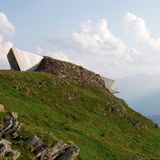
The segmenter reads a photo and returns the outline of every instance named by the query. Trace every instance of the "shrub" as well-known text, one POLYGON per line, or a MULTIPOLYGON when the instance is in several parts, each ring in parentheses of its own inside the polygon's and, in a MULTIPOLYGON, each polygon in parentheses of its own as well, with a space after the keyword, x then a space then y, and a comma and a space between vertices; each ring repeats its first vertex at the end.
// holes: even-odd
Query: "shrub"
POLYGON ((157 123, 156 125, 155 123, 155 128, 159 129, 157 128, 159 128, 157 123))

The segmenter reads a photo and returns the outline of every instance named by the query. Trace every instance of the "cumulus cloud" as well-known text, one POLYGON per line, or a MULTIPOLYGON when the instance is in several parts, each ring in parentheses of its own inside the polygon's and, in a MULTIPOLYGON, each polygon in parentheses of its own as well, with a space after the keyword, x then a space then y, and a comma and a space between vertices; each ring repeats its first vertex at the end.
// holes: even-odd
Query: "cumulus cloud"
POLYGON ((147 39, 149 38, 151 33, 150 34, 150 30, 149 32, 146 27, 145 22, 141 17, 136 17, 135 15, 128 12, 125 15, 124 21, 123 24, 124 30, 126 35, 129 36, 135 35, 137 39, 141 40, 143 39, 147 39))
MULTIPOLYGON (((78 33, 74 31, 73 32, 72 34, 68 36, 72 45, 76 52, 76 53, 80 53, 89 54, 93 56, 97 56, 102 58, 100 59, 109 59, 109 63, 107 64, 114 65, 120 64, 118 65, 131 64, 137 63, 141 62, 137 59, 141 57, 141 53, 135 48, 127 48, 121 39, 119 39, 112 34, 108 29, 108 25, 105 19, 101 19, 103 20, 98 20, 97 22, 93 22, 90 20, 81 23, 81 31, 82 32, 78 33)), ((131 32, 127 32, 127 34, 131 35, 131 32)), ((127 23, 130 20, 126 19, 127 23)))
MULTIPOLYGON (((52 39, 47 39, 47 43, 48 42, 59 48, 62 47, 60 48, 66 49, 66 46, 71 49, 71 47, 76 55, 74 61, 72 58, 72 62, 77 64, 77 60, 87 68, 91 70, 104 75, 105 76, 114 76, 112 77, 124 76, 129 74, 131 75, 135 70, 135 72, 139 71, 136 67, 132 67, 136 64, 136 65, 141 63, 140 61, 142 57, 142 54, 135 48, 129 48, 124 44, 122 40, 113 35, 109 29, 108 30, 108 25, 107 20, 103 19, 95 22, 88 20, 86 21, 81 23, 81 31, 79 32, 73 31, 71 34, 67 35, 69 42, 63 42, 62 40, 52 39), (129 68, 133 70, 129 71, 129 68), (66 45, 63 44, 68 44, 66 45), (64 45, 65 47, 62 46, 64 45)), ((53 57, 60 59, 60 57, 64 57, 59 53, 55 53, 53 57)))
POLYGON ((10 23, 6 15, 2 12, 0 14, 0 33, 3 34, 7 34, 13 36, 15 32, 15 27, 13 26, 11 22, 10 23))
POLYGON ((13 44, 9 41, 3 42, 3 37, 2 35, 8 35, 13 36, 15 32, 15 28, 14 27, 9 21, 7 17, 4 13, 1 12, 0 15, 0 34, 3 34, 1 35, 0 35, 0 67, 1 69, 5 69, 9 67, 8 60, 7 62, 7 57, 6 57, 9 50, 9 49, 13 47, 13 44))
POLYGON ((8 60, 7 62, 7 57, 6 57, 9 50, 9 49, 13 47, 13 45, 9 40, 8 42, 0 43, 0 68, 2 69, 3 67, 3 69, 7 67, 9 67, 8 60))
POLYGON ((133 34, 136 38, 136 42, 142 46, 145 50, 145 53, 149 55, 151 55, 156 54, 160 56, 160 38, 155 39, 151 38, 151 32, 148 30, 147 29, 145 22, 141 17, 137 17, 133 14, 129 13, 126 13, 125 15, 123 24, 125 33, 128 36, 132 36, 133 34))
POLYGON ((98 20, 97 22, 93 22, 90 20, 86 21, 81 24, 81 33, 78 33, 74 31, 71 35, 67 36, 70 38, 71 42, 76 50, 78 52, 99 55, 104 55, 121 56, 125 56, 126 52, 125 54, 126 47, 123 43, 123 41, 115 37, 108 29, 108 25, 105 19, 101 19, 103 20, 98 20))
POLYGON ((37 47, 37 51, 38 53, 42 53, 42 49, 38 46, 37 47))
POLYGON ((0 34, 0 43, 3 42, 3 38, 0 34))
POLYGON ((47 54, 47 55, 52 57, 53 58, 58 59, 63 61, 67 61, 68 62, 72 60, 68 60, 70 59, 63 53, 59 51, 55 52, 48 51, 47 54))
MULTIPOLYGON (((158 73, 160 68, 160 38, 155 39, 151 38, 151 32, 147 28, 145 22, 141 17, 137 17, 133 14, 129 13, 126 13, 124 19, 123 24, 125 35, 129 37, 134 36, 136 40, 136 47, 138 48, 133 47, 129 48, 125 45, 123 41, 112 34, 112 32, 108 29, 108 25, 106 20, 104 19, 94 22, 90 20, 81 23, 81 32, 74 31, 67 36, 69 40, 67 43, 60 40, 59 41, 55 39, 51 41, 48 40, 48 42, 53 44, 54 46, 65 49, 71 47, 75 54, 74 58, 76 57, 86 68, 102 75, 112 77, 116 77, 131 76, 136 74, 145 72, 151 74, 158 73), (64 44, 68 44, 63 47, 64 44)), ((55 52, 52 57, 68 61, 68 57, 66 58, 62 52, 55 52)), ((76 63, 76 59, 72 59, 72 62, 76 63)))

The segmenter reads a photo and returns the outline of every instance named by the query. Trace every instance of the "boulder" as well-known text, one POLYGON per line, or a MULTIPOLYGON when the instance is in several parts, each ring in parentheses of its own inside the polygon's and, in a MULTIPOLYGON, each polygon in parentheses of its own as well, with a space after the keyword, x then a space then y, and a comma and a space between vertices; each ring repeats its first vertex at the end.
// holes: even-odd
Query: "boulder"
POLYGON ((79 149, 76 145, 72 145, 72 146, 59 140, 55 141, 53 146, 49 148, 46 148, 45 146, 36 135, 31 137, 25 142, 31 143, 34 149, 33 148, 33 153, 34 151, 36 155, 35 158, 41 160, 74 160, 77 156, 79 153, 79 149))
POLYGON ((43 149, 44 145, 36 135, 35 135, 31 137, 27 140, 25 141, 32 144, 31 145, 33 146, 33 151, 37 154, 43 149))
POLYGON ((3 139, 0 141, 0 158, 4 158, 10 156, 15 160, 16 159, 20 156, 20 152, 17 150, 13 150, 11 149, 11 145, 12 143, 3 139))
POLYGON ((74 145, 69 148, 58 158, 55 160, 74 160, 78 155, 80 150, 79 149, 76 145, 74 145))
POLYGON ((14 112, 12 112, 11 114, 10 112, 10 117, 4 118, 0 125, 0 138, 4 137, 8 135, 13 138, 17 137, 18 136, 17 132, 20 128, 22 126, 21 122, 20 125, 17 120, 18 114, 14 112))
POLYGON ((57 158, 55 157, 57 157, 65 151, 65 148, 66 150, 69 146, 68 144, 64 143, 59 140, 57 142, 56 140, 54 146, 50 147, 52 148, 47 148, 43 150, 38 154, 37 153, 36 158, 40 159, 41 160, 53 160, 57 158))

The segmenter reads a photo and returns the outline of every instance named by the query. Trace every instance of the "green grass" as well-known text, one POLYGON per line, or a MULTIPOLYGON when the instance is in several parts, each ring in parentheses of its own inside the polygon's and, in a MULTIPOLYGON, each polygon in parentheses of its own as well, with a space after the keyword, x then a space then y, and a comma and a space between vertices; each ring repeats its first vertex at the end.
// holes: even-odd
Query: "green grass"
MULTIPOLYGON (((159 143, 160 139, 160 129, 152 122, 140 114, 134 111, 130 108, 127 105, 123 100, 117 98, 113 95, 97 87, 87 86, 79 86, 49 74, 33 72, 26 72, 10 71, 0 70, 0 104, 4 105, 6 112, 0 112, 0 120, 7 115, 7 112, 18 112, 18 121, 23 124, 21 129, 17 133, 25 138, 28 138, 33 135, 37 135, 41 140, 45 142, 47 146, 51 146, 54 144, 54 140, 59 139, 65 142, 71 141, 80 148, 80 153, 76 160, 106 160, 136 159, 137 155, 144 157, 149 157, 153 159, 160 159, 160 147, 159 143), (127 111, 123 116, 120 116, 118 112, 112 110, 118 108, 122 111, 114 102, 117 102, 125 107, 127 111), (134 121, 133 118, 137 118, 140 122, 145 124, 147 128, 139 129, 133 125, 134 121), (50 136, 49 132, 52 132, 55 137, 50 136), (37 130, 44 131, 41 133, 37 132, 37 130)), ((32 147, 23 141, 17 142, 12 140, 12 148, 19 149, 22 155, 17 159, 22 160, 31 160, 35 156, 31 153, 32 147)))

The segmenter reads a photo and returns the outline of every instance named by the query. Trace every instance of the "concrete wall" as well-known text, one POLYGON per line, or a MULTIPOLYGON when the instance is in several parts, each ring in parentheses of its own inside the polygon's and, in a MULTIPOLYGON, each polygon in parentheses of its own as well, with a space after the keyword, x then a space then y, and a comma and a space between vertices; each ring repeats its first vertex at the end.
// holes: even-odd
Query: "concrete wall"
POLYGON ((11 48, 7 56, 9 62, 11 67, 13 70, 28 71, 35 71, 41 62, 43 58, 42 56, 37 55, 26 52, 16 49, 11 48))
POLYGON ((106 86, 109 90, 110 92, 114 94, 115 93, 121 93, 121 91, 113 89, 112 88, 112 87, 115 82, 115 81, 116 80, 105 77, 101 76, 101 77, 104 81, 106 86))

